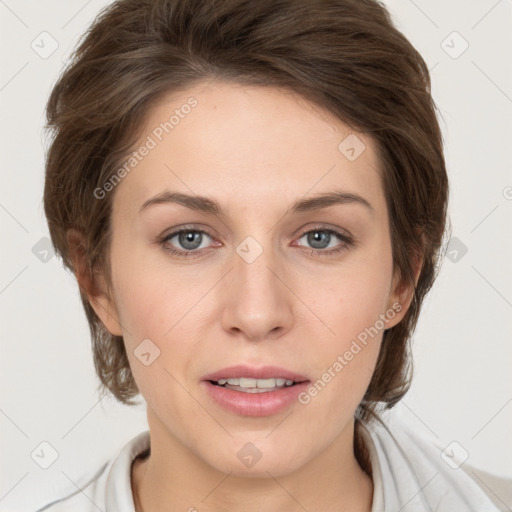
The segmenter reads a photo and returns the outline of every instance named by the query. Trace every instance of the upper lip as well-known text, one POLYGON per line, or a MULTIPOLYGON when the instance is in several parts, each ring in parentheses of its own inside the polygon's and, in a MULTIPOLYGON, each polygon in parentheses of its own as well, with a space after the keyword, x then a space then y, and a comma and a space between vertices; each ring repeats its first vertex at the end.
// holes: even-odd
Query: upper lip
POLYGON ((305 376, 296 372, 288 370, 284 368, 276 366, 268 366, 256 367, 244 365, 237 365, 224 368, 213 373, 204 376, 202 380, 216 382, 221 379, 236 378, 240 378, 244 377, 257 379, 282 378, 296 382, 301 382, 309 380, 305 376))

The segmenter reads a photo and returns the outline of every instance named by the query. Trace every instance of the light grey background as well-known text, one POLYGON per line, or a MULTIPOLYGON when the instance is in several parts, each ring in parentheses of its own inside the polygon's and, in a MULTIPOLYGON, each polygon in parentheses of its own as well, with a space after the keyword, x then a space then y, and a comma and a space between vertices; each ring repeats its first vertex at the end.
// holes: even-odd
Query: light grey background
MULTIPOLYGON (((421 430, 437 437, 442 446, 453 447, 456 458, 468 456, 467 462, 498 474, 512 476, 512 342, 512 171, 512 0, 478 0, 387 0, 396 23, 424 57, 432 71, 433 95, 441 111, 451 189, 450 210, 454 238, 440 275, 425 304, 414 339, 415 381, 398 410, 421 430)), ((29 511, 82 480, 118 451, 135 434, 147 428, 144 405, 131 409, 110 399, 98 401, 87 325, 74 278, 63 270, 60 260, 44 252, 48 233, 42 206, 44 167, 43 111, 48 94, 71 50, 106 0, 40 1, 0 0, 1 68, 0 82, 1 150, 0 224, 2 235, 2 263, 0 273, 1 340, 2 344, 0 413, 2 474, 0 480, 0 510, 29 511), (37 464, 50 461, 52 449, 39 443, 46 441, 58 452, 58 459, 46 470, 37 464), (51 55, 52 44, 59 46, 51 55)))

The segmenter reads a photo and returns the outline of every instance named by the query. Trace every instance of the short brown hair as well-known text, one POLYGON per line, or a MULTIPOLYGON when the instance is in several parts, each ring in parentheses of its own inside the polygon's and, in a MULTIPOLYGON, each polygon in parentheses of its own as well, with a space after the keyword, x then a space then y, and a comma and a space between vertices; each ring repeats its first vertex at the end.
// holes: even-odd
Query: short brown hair
MULTIPOLYGON (((375 0, 117 0, 100 13, 76 49, 73 58, 53 88, 47 107, 47 130, 53 135, 47 155, 44 206, 55 251, 61 256, 66 267, 74 271, 67 234, 73 228, 85 235, 84 256, 89 271, 102 270, 110 283, 109 245, 111 238, 110 216, 114 192, 99 201, 93 192, 110 178, 133 149, 149 109, 166 93, 181 90, 201 81, 217 79, 248 85, 273 86, 291 90, 328 111, 356 131, 367 134, 374 141, 384 170, 383 181, 388 209, 394 267, 403 283, 414 287, 414 299, 401 322, 385 331, 375 371, 358 412, 361 418, 371 418, 379 403, 390 408, 402 398, 410 386, 411 366, 408 342, 416 325, 422 302, 434 282, 439 268, 448 200, 448 183, 444 160, 442 135, 436 116, 437 108, 431 96, 430 76, 426 63, 402 33, 395 28, 385 7, 375 0), (415 284, 414 261, 421 261, 421 271, 415 284)), ((119 401, 129 405, 139 392, 131 372, 122 337, 111 335, 96 315, 83 289, 79 292, 90 326, 95 364, 102 392, 110 391, 119 401)))

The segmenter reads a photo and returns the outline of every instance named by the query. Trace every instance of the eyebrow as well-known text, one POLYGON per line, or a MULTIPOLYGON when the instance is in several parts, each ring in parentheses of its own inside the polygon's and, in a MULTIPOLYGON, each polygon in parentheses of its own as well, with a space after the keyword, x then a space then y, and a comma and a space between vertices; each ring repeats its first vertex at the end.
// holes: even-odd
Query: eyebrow
MULTIPOLYGON (((363 206, 368 209, 371 213, 375 212, 373 206, 364 198, 357 194, 345 191, 332 191, 334 192, 323 193, 311 198, 297 200, 288 208, 286 213, 292 213, 313 211, 322 209, 341 204, 358 204, 363 206)), ((145 201, 141 207, 139 213, 154 205, 173 203, 182 205, 190 209, 208 214, 221 215, 226 215, 227 211, 223 209, 219 203, 212 199, 203 196, 191 195, 178 192, 165 191, 145 201)))

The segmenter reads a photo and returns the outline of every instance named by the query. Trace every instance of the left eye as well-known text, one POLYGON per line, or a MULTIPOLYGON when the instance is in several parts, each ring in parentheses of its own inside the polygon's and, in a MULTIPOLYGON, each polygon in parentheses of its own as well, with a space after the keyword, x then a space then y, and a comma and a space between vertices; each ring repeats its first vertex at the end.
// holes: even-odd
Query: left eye
POLYGON ((348 241, 347 237, 344 236, 336 231, 329 229, 315 229, 305 233, 301 236, 299 240, 306 237, 308 244, 314 249, 320 250, 332 248, 337 246, 328 245, 332 242, 339 242, 348 241))

